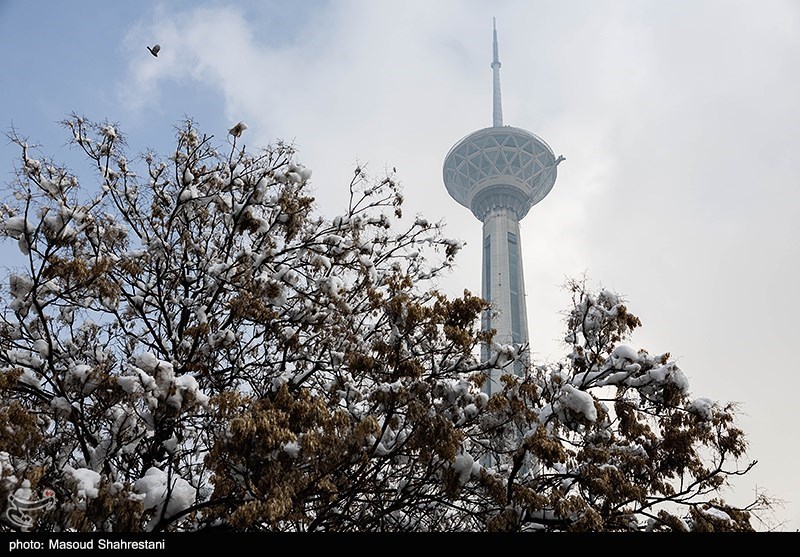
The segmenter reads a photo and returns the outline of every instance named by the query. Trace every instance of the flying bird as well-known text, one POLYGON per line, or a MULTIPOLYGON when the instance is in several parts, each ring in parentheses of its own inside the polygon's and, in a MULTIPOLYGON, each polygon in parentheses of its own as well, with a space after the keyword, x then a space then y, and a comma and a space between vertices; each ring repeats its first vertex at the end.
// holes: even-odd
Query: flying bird
POLYGON ((244 130, 246 130, 248 126, 245 123, 240 121, 233 127, 229 130, 229 134, 237 138, 241 136, 244 130))
POLYGON ((161 48, 159 44, 155 44, 153 47, 147 46, 148 49, 151 54, 155 57, 157 57, 159 52, 161 48))

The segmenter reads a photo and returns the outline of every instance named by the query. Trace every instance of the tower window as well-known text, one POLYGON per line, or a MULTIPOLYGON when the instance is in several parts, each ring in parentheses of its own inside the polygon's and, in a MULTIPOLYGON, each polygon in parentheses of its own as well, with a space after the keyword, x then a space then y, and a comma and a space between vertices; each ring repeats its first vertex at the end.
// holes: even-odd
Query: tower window
MULTIPOLYGON (((483 289, 482 297, 491 302, 491 284, 492 280, 491 269, 491 236, 487 235, 484 240, 483 253, 483 275, 482 279, 483 289)), ((491 319, 489 310, 485 310, 483 330, 491 330, 491 319)))
POLYGON ((523 342, 521 326, 522 320, 520 302, 521 298, 519 274, 519 245, 515 234, 508 232, 509 279, 512 339, 515 342, 523 342))
MULTIPOLYGON (((487 235, 484 240, 483 253, 483 258, 482 297, 486 300, 491 301, 491 236, 487 235)), ((491 330, 492 326, 491 314, 491 310, 489 309, 483 311, 482 320, 482 330, 487 331, 491 330)), ((488 345, 482 346, 482 360, 486 361, 491 357, 490 350, 488 345)))

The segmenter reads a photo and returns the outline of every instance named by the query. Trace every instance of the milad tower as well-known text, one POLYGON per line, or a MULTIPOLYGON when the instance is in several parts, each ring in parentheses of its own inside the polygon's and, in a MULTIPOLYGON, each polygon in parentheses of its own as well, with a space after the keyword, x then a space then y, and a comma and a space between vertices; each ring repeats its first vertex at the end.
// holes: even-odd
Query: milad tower
MULTIPOLYGON (((467 135, 450 150, 444 161, 443 178, 448 192, 457 202, 466 207, 483 223, 482 246, 482 297, 491 302, 492 308, 482 316, 482 330, 496 330, 494 341, 500 345, 528 346, 529 341, 519 223, 532 207, 550 192, 556 180, 558 164, 564 160, 564 156, 555 157, 551 148, 540 138, 528 131, 503 124, 500 82, 500 68, 496 24, 493 19, 493 125, 467 135)), ((492 370, 483 390, 490 394, 501 388, 500 376, 507 371, 492 370)), ((519 375, 529 355, 527 349, 512 371, 519 375)), ((481 359, 485 361, 493 356, 493 347, 484 346, 481 359)))

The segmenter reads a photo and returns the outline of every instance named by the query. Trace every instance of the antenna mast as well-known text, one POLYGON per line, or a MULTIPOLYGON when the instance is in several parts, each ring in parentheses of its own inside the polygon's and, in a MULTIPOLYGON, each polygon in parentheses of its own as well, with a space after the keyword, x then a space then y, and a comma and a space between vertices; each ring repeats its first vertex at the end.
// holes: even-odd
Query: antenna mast
POLYGON ((493 126, 498 127, 503 125, 501 96, 500 79, 500 71, 501 64, 499 60, 496 24, 496 18, 493 18, 493 60, 491 66, 493 70, 493 126))

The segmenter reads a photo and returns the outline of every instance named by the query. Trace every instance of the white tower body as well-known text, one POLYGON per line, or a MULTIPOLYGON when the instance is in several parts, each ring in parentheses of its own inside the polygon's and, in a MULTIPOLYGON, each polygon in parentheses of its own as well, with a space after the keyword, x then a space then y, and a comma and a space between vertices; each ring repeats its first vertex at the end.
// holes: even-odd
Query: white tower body
POLYGON ((510 371, 521 373, 526 360, 529 341, 519 222, 531 208, 548 194, 555 183, 558 164, 565 159, 555 157, 550 147, 539 137, 523 129, 503 125, 499 71, 500 67, 496 27, 493 27, 493 126, 473 132, 458 142, 446 156, 443 171, 444 183, 450 195, 458 202, 471 210, 483 224, 482 263, 482 297, 490 301, 493 307, 482 318, 482 330, 495 330, 494 347, 485 346, 481 358, 488 360, 499 345, 515 345, 526 349, 522 359, 510 370, 494 370, 483 389, 490 394, 500 389, 500 374, 510 371))

